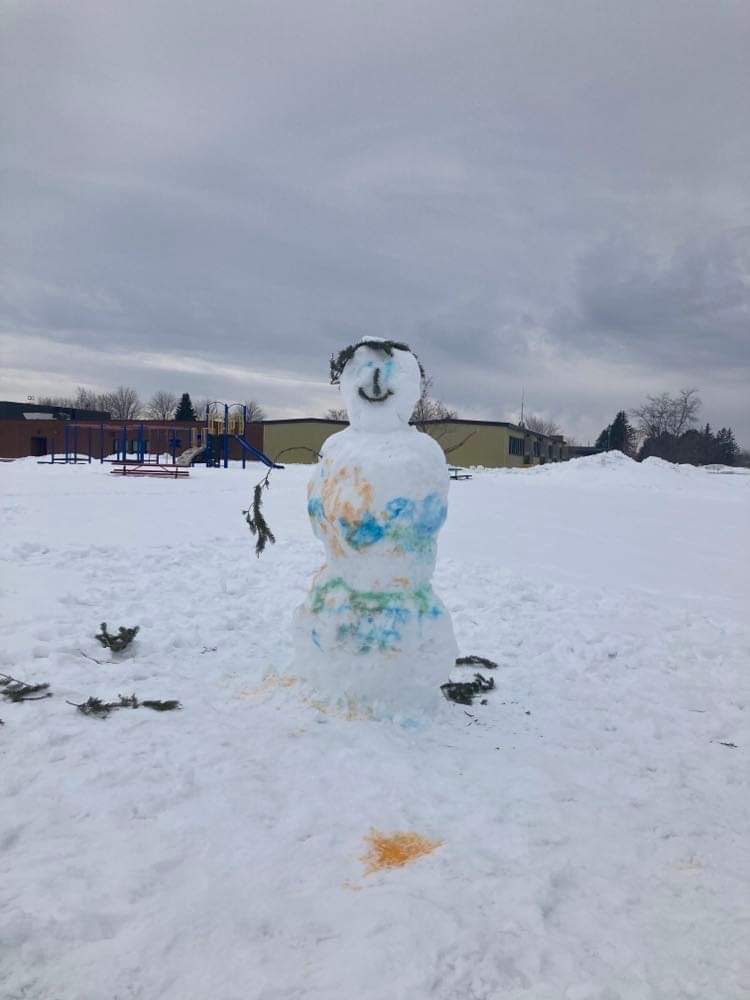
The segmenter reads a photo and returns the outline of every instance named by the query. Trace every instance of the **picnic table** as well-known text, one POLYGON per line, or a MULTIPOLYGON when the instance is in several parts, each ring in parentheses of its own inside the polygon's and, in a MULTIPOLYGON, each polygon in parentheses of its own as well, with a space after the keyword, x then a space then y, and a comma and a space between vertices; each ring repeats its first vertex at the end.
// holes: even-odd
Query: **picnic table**
POLYGON ((187 478, 190 474, 188 469, 172 464, 156 464, 150 463, 134 464, 126 461, 117 467, 110 470, 111 474, 126 476, 144 476, 160 478, 187 478))

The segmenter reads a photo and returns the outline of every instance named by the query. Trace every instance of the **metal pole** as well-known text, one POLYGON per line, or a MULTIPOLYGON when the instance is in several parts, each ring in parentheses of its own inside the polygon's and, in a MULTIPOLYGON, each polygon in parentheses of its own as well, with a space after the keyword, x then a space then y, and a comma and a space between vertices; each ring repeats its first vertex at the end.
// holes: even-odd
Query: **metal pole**
POLYGON ((224 407, 224 433, 223 438, 224 460, 224 469, 228 468, 229 454, 228 422, 229 418, 229 406, 225 402, 224 407))
MULTIPOLYGON (((247 408, 246 404, 243 404, 242 411, 242 434, 244 438, 247 438, 247 408)), ((242 468, 246 469, 246 451, 244 447, 242 449, 242 468)))

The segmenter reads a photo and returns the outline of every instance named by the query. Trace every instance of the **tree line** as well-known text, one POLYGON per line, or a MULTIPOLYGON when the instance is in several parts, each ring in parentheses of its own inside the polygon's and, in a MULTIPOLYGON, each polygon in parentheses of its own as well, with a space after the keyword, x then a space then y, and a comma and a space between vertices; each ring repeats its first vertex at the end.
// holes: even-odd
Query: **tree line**
MULTIPOLYGON (((630 411, 619 410, 610 424, 601 431, 594 446, 602 450, 619 450, 638 461, 653 456, 670 462, 700 465, 716 464, 733 465, 750 465, 750 454, 739 447, 731 427, 722 427, 715 432, 709 423, 698 427, 698 419, 702 404, 697 388, 686 388, 673 395, 666 392, 648 396, 643 404, 630 411)), ((155 391, 145 403, 134 388, 122 385, 109 392, 98 392, 80 385, 72 396, 39 396, 37 402, 43 405, 68 407, 109 412, 112 419, 121 420, 143 419, 188 421, 204 419, 209 402, 206 398, 192 401, 189 393, 177 394, 164 390, 155 391)), ((428 374, 423 381, 421 394, 412 415, 412 422, 424 431, 428 422, 458 418, 457 412, 433 396, 433 380, 428 374)), ((560 429, 555 422, 528 414, 521 424, 529 430, 549 436, 560 434, 560 429)), ((249 421, 266 420, 265 409, 253 399, 245 402, 249 421)), ((325 414, 329 419, 347 421, 345 408, 331 408, 325 414)), ((445 452, 453 451, 463 443, 451 441, 445 452)))
POLYGON ((665 392, 658 395, 649 395, 644 403, 628 413, 622 410, 617 413, 612 423, 603 429, 596 441, 596 447, 602 450, 617 450, 640 461, 649 457, 657 457, 673 463, 700 465, 721 464, 730 466, 747 463, 750 457, 740 449, 731 427, 722 427, 715 433, 708 422, 699 428, 698 419, 702 404, 697 388, 686 388, 673 395, 665 392))
MULTIPOLYGON (((167 390, 157 390, 146 402, 141 399, 136 389, 121 385, 114 390, 106 392, 98 392, 80 385, 72 396, 39 396, 36 401, 41 405, 70 407, 76 409, 109 412, 111 419, 122 420, 147 419, 169 421, 192 421, 205 419, 210 400, 200 399, 193 402, 189 393, 185 392, 180 396, 167 390)), ((253 400, 247 400, 245 404, 249 421, 260 421, 267 417, 262 405, 253 400)))

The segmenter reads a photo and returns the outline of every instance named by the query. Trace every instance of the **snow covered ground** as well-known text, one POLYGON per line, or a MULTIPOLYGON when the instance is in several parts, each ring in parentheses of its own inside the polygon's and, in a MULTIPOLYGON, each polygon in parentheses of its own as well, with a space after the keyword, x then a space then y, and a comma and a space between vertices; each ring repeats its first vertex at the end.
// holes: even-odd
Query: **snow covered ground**
POLYGON ((461 650, 497 659, 497 687, 485 705, 467 709, 442 702, 434 720, 399 726, 318 710, 309 691, 279 681, 291 654, 289 622, 323 553, 306 520, 306 467, 275 472, 265 511, 279 542, 257 561, 241 513, 258 470, 193 470, 188 481, 120 479, 101 466, 39 466, 33 459, 0 465, 3 525, 0 671, 31 681, 50 681, 55 697, 30 704, 0 703, 0 996, 5 1000, 599 1000, 739 1000, 750 995, 750 798, 749 583, 750 478, 608 456, 526 471, 481 471, 469 482, 453 482, 435 584, 451 611, 461 650), (406 866, 366 873, 366 837, 373 831, 417 833, 442 845, 406 866), (142 698, 180 698, 182 712, 119 711, 104 721, 85 717, 65 702, 133 693, 142 698), (92 638, 101 623, 141 626, 132 654, 112 658, 92 638))

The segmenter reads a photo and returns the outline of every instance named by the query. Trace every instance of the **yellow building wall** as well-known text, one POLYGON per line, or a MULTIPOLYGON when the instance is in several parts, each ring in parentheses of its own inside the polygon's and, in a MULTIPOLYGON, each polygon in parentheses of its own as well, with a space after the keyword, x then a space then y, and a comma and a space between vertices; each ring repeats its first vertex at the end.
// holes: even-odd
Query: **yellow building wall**
POLYGON ((427 431, 444 449, 449 464, 459 466, 482 466, 490 468, 523 468, 547 462, 560 461, 567 457, 561 445, 544 436, 506 426, 474 424, 458 422, 427 425, 427 431), (511 454, 509 442, 511 438, 522 440, 523 454, 511 454), (539 455, 534 454, 534 443, 539 440, 539 455), (551 444, 552 456, 548 453, 551 444))
POLYGON ((275 460, 279 455, 281 464, 311 464, 317 461, 316 455, 310 452, 319 452, 324 441, 333 434, 345 429, 346 423, 328 422, 301 421, 297 422, 279 423, 265 422, 263 428, 263 452, 275 460))
MULTIPOLYGON (((540 460, 555 461, 567 456, 561 453, 560 446, 544 437, 540 438, 540 456, 533 455, 533 442, 536 436, 503 426, 458 422, 428 425, 427 432, 447 451, 446 460, 448 465, 521 468, 540 464, 540 460), (530 455, 528 464, 523 456, 509 453, 509 436, 524 438, 524 447, 530 455), (553 458, 548 457, 548 446, 552 442, 553 458)), ((317 422, 312 420, 295 422, 265 422, 263 430, 263 451, 273 459, 285 451, 280 460, 282 464, 308 464, 317 461, 311 451, 318 452, 328 437, 344 429, 348 424, 335 422, 317 422)))
POLYGON ((504 459, 507 448, 507 428, 457 422, 453 423, 427 425, 427 433, 437 441, 446 453, 446 460, 451 465, 469 466, 480 465, 490 467, 495 467, 505 464, 504 459))

